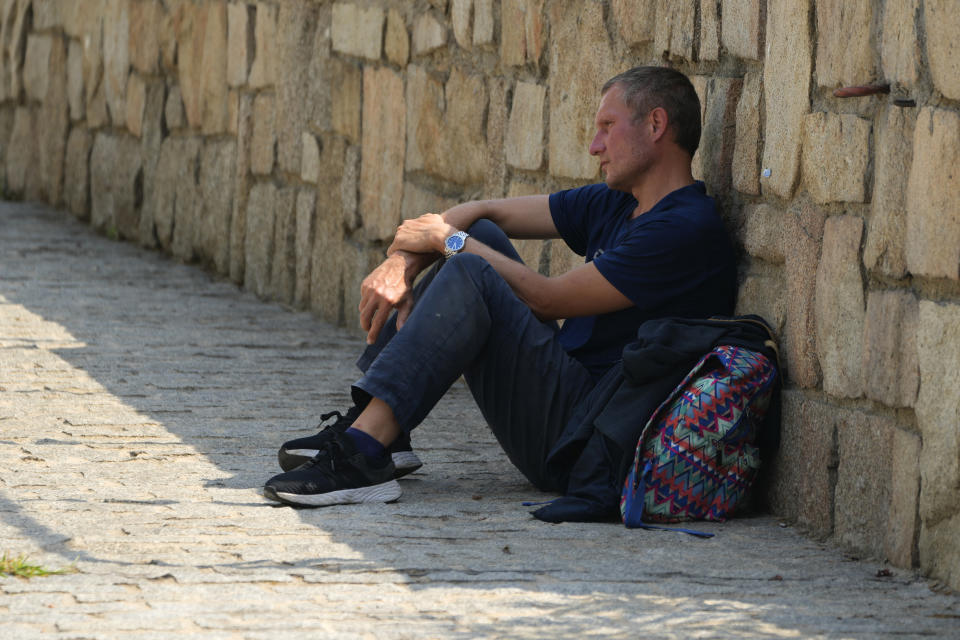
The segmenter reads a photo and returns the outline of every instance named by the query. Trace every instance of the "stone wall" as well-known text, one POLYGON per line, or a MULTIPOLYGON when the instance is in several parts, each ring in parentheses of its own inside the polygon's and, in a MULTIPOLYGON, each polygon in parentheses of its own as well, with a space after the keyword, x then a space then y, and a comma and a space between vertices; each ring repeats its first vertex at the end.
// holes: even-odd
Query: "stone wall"
MULTIPOLYGON (((68 209, 103 232, 203 264, 263 297, 314 311, 329 321, 354 325, 360 279, 378 262, 398 221, 466 199, 548 192, 598 179, 597 163, 587 154, 599 85, 609 76, 632 65, 667 62, 691 75, 703 101, 704 137, 694 167, 720 201, 743 254, 739 311, 761 313, 779 329, 786 372, 781 451, 771 474, 769 499, 775 511, 818 535, 902 567, 914 566, 960 588, 960 133, 960 16, 951 0, 412 0, 0 0, 0 168, 6 196, 42 200, 68 209), (839 99, 832 92, 843 85, 890 84, 890 93, 839 99)), ((559 243, 526 241, 520 252, 544 273, 561 273, 576 261, 559 243)))

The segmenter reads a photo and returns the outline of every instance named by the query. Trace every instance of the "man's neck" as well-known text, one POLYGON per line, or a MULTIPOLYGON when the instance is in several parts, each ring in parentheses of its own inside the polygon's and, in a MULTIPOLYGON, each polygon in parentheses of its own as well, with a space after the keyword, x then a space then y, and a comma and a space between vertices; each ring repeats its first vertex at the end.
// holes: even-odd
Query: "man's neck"
POLYGON ((636 217, 650 210, 669 193, 694 183, 689 163, 683 163, 673 166, 659 165, 643 176, 643 180, 630 191, 638 203, 638 206, 631 217, 636 217))

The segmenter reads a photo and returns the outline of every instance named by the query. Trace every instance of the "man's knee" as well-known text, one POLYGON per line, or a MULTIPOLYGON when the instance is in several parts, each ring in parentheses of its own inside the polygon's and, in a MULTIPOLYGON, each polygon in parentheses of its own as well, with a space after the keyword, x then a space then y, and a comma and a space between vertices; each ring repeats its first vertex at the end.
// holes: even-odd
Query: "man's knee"
POLYGON ((495 243, 501 239, 506 237, 505 233, 494 223, 487 219, 478 219, 467 229, 467 233, 481 242, 488 245, 495 243))

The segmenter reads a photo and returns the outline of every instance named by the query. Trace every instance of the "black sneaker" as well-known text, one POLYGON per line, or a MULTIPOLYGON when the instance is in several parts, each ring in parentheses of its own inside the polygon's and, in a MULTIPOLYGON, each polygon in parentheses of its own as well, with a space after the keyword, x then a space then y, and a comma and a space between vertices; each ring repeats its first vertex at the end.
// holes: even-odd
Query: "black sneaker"
MULTIPOLYGON (((335 417, 335 421, 322 428, 317 434, 285 442, 278 451, 279 466, 285 471, 290 471, 305 463, 317 455, 324 442, 328 441, 336 434, 345 432, 362 411, 355 405, 344 415, 337 411, 321 415, 321 423, 335 417)), ((394 463, 396 478, 404 476, 422 467, 422 462, 412 450, 409 435, 402 433, 387 449, 394 463)))
POLYGON ((311 507, 370 502, 393 502, 401 496, 402 490, 394 478, 395 469, 392 460, 385 456, 383 466, 373 466, 356 447, 350 437, 336 433, 324 442, 316 456, 293 470, 275 476, 266 482, 263 493, 269 499, 294 505, 311 507))

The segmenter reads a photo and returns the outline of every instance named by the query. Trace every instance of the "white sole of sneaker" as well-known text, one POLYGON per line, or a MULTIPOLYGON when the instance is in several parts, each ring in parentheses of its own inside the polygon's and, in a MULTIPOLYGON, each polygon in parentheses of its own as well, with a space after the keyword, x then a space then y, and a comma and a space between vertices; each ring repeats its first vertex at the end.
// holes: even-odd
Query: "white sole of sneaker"
POLYGON ((284 502, 307 506, 328 506, 340 504, 373 503, 385 503, 395 501, 401 497, 403 491, 395 479, 387 482, 369 486, 330 492, 322 494, 306 495, 278 492, 272 492, 276 498, 284 502))

